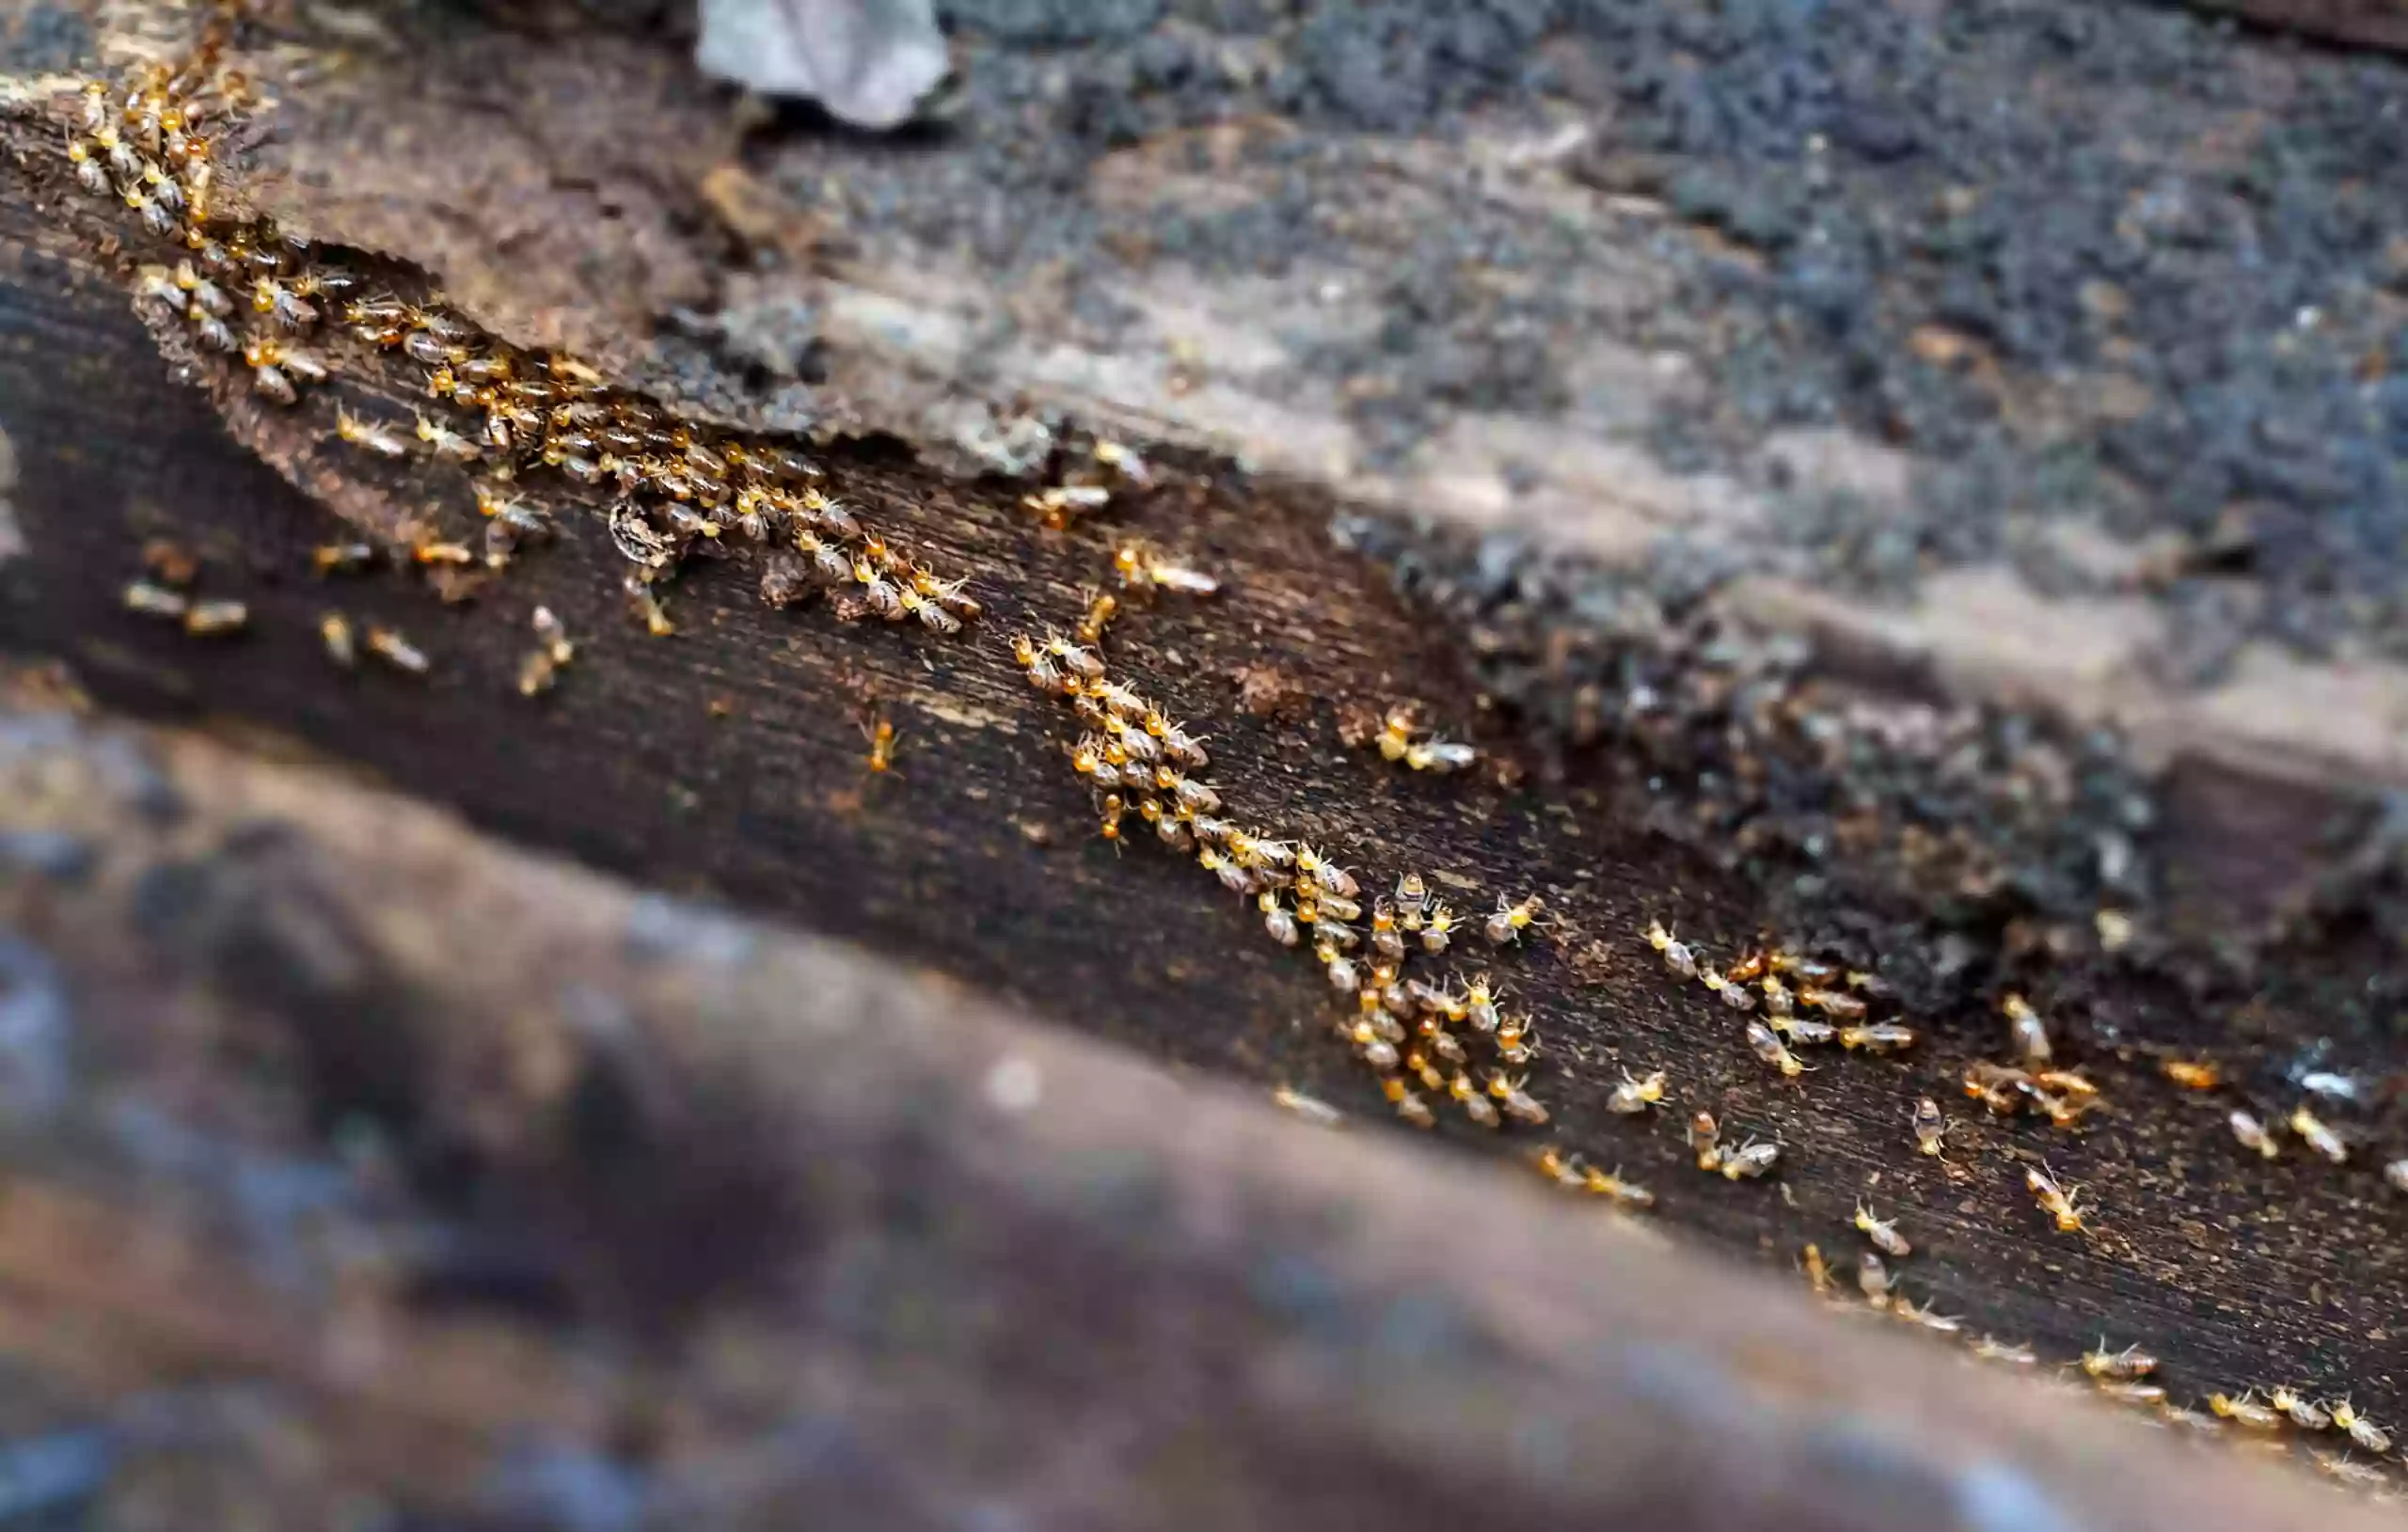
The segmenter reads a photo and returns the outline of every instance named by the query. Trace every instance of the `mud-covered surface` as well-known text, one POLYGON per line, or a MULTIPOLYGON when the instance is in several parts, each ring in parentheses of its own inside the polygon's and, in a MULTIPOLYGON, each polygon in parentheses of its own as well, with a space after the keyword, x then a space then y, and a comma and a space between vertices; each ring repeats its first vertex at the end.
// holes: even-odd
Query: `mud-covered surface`
POLYGON ((1877 592, 1910 585, 1928 565, 2020 556, 2038 577, 2077 580, 2031 528, 2060 517, 2157 546, 2179 639, 2169 660, 2189 679, 2212 675, 2239 636, 2268 632, 2318 652, 2408 646, 2400 551, 2408 540, 2408 386, 2393 374, 2408 327, 2408 177, 2396 153, 2408 71, 2390 58, 2313 51, 2164 7, 2010 3, 1964 6, 1576 4, 1503 0, 1429 18, 1419 7, 957 6, 970 103, 952 152, 898 160, 889 217, 925 242, 987 231, 979 251, 1007 270, 1069 258, 1084 268, 1133 248, 1232 280, 1351 259, 1384 192, 1351 134, 1448 140, 1491 108, 1535 134, 1564 129, 1574 181, 1661 204, 1671 219, 1644 246, 1665 289, 1614 315, 1581 292, 1598 262, 1582 231, 1490 207, 1419 227, 1383 280, 1377 329, 1298 359, 1347 398, 1368 437, 1403 452, 1466 410, 1557 415, 1595 385, 1565 373, 1567 330, 1689 357, 1700 369, 1696 391, 1626 426, 1674 471, 1750 471, 1772 432, 1837 422, 1922 461, 1905 513, 1789 496, 1778 540, 1822 576, 1877 592), (1274 189, 1219 212, 1092 209, 1090 217, 1030 215, 1087 185, 1095 162, 1119 148, 1260 115, 1286 117, 1310 131, 1261 144, 1274 189))

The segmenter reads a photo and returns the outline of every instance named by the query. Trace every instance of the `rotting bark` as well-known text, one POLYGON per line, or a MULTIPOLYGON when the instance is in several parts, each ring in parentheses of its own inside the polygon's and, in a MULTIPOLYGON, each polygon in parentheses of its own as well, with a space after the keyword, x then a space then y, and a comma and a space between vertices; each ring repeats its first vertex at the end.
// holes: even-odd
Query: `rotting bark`
MULTIPOLYGON (((225 453, 202 396, 167 381, 66 209, 11 204, 17 323, 94 363, 66 377, 22 368, 0 379, 0 410, 27 463, 20 507, 34 550, 10 569, 9 641, 69 651, 110 702, 191 709, 358 764, 515 836, 673 885, 706 889, 911 956, 1148 1051, 1376 1108, 1367 1085, 1324 1034, 1325 988, 1145 845, 1119 860, 1082 842, 1091 820, 1057 758, 1069 719, 1029 694, 993 641, 1022 621, 1065 623, 1104 567, 1102 536, 1045 534, 1016 507, 1019 487, 949 481, 877 442, 828 448, 843 488, 915 545, 977 575, 990 620, 959 645, 837 626, 818 608, 773 616, 749 599, 752 570, 704 571, 671 593, 686 632, 665 644, 641 640, 618 612, 613 555, 589 524, 488 589, 469 614, 440 613, 410 581, 311 588, 298 573, 332 524, 263 468, 225 453), (143 534, 181 535, 211 555, 206 583, 254 602, 257 640, 205 650, 115 608, 143 534), (329 603, 396 623, 439 655, 432 687, 325 669, 309 632, 329 603), (528 608, 561 610, 588 649, 558 694, 532 707, 510 694, 528 608), (868 779, 855 724, 869 693, 905 730, 899 779, 868 779), (141 422, 102 458, 84 447, 95 418, 141 422)), ((2258 1378, 2269 1359, 2381 1412, 2400 1398, 2382 1369, 2400 1275, 2398 1244, 2362 1228, 2373 1181, 2245 1164, 2210 1109, 2155 1082, 2152 1050, 2220 1047, 2266 1106, 2325 1017, 2313 988, 2273 994, 2228 1021, 2128 974, 2086 994, 2078 1042, 2117 1105, 2114 1127, 2073 1141, 2020 1128, 1983 1129, 1955 1171, 1907 1156, 1903 1109, 1919 1089, 1948 1095, 1955 1063, 1995 1050, 1990 1021, 1944 1015, 1942 1047, 1909 1067, 1836 1064, 1801 1094, 1773 1089, 1710 1000, 1660 980, 1633 931, 1654 916, 1727 954, 1766 918, 1755 890, 1707 857, 1651 834, 1581 778, 1531 797, 1405 777, 1333 747, 1330 702, 1450 701, 1474 625, 1430 626, 1323 545, 1327 500, 1261 486, 1200 457, 1184 466, 1209 477, 1117 508, 1112 521, 1207 563, 1230 585, 1220 605, 1134 611, 1113 631, 1109 653, 1216 733, 1216 778, 1244 813, 1335 844, 1351 861, 1453 871, 1478 897, 1540 888, 1572 926, 1561 945, 1498 967, 1542 1016, 1560 1138, 1659 1188, 1670 1218, 1730 1244, 1826 1242, 1876 1167, 1914 1229, 1945 1228, 1911 1268, 1917 1291, 2067 1356, 2101 1324, 2163 1350, 2182 1393, 2258 1378), (1694 1177, 1667 1126, 1649 1135, 1600 1113, 1619 1064, 1672 1066, 1684 1107, 1706 1101, 1740 1130, 1777 1129, 1792 1147, 1792 1207, 1694 1177), (2007 1146, 2043 1155, 2103 1200, 2099 1242, 2036 1246, 2007 1146), (2338 1297, 2315 1316, 2266 1317, 2256 1294, 2322 1289, 2338 1297)), ((527 290, 485 252, 494 231, 422 217, 398 177, 373 240, 352 232, 376 198, 323 196, 317 230, 418 256, 519 340, 576 338, 608 359, 683 289, 595 279, 623 313, 550 288, 563 263, 539 259, 527 290)), ((292 419, 215 388, 236 433, 321 501, 382 532, 429 504, 466 509, 444 477, 379 484, 327 437, 325 404, 292 419)), ((2266 884, 2264 858, 2289 858, 2294 884, 2323 865, 2295 849, 2330 805, 2327 775, 2245 838, 2227 831, 2267 797, 2247 785, 2163 842, 2205 859, 2207 908, 2266 884)), ((928 352, 914 410, 859 402, 909 359, 862 343, 833 349, 838 422, 894 424, 914 446, 941 446, 921 405, 1028 381, 980 376, 974 351, 928 352)), ((733 413, 763 414, 699 356, 674 370, 655 354, 642 371, 733 413)), ((810 231, 774 200, 752 237, 809 252, 810 231)), ((345 372, 343 398, 403 402, 407 375, 345 372)), ((654 66, 613 67, 572 39, 558 47, 621 84, 654 66)), ((2387 1068, 2381 1034, 2360 1034, 2344 1064, 2387 1068)), ((1545 757, 1500 726, 1483 735, 1502 759, 1545 757)), ((2374 950, 2298 981, 2355 984, 2374 950)), ((287 127, 287 163, 342 140, 287 127)), ((1122 375, 1055 398, 1138 397, 1122 375)), ((547 205, 532 216, 546 228, 588 214, 547 205)), ((720 179, 716 208, 761 185, 720 179)), ((1075 304, 1035 307, 1068 324, 1075 304)), ((538 99, 514 75, 500 94, 538 99)))
POLYGON ((165 1500, 262 1526, 325 1526, 332 1505, 383 1504, 429 1525, 798 1525, 798 1506, 842 1504, 848 1524, 912 1527, 1004 1514, 1054 1527, 1517 1524, 1905 1530, 1941 1524, 2125 1528, 2359 1524, 2308 1486, 1817 1313, 1814 1303, 1487 1174, 1364 1136, 1263 1119, 1259 1105, 1007 1015, 963 987, 495 847, 436 812, 186 736, 150 737, 46 709, 19 688, 0 720, 0 907, 9 988, 0 1326, 13 1357, 12 1432, 69 1464, 45 1492, 112 1521, 165 1500))

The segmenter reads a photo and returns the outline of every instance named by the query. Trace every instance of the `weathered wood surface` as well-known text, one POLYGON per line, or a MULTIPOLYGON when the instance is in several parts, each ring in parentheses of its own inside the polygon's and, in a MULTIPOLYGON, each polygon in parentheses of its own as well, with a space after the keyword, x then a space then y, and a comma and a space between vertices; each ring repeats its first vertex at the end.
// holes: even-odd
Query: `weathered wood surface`
POLYGON ((1827 1314, 1797 1289, 1733 1272, 1461 1161, 1281 1119, 1213 1082, 1175 1080, 1112 1049, 1011 1016, 966 987, 499 848, 427 808, 184 735, 153 736, 46 709, 20 687, 0 719, 0 960, 6 964, 0 1335, 10 1355, 9 1463, 10 1505, 125 1527, 163 1506, 232 1525, 314 1527, 381 1506, 424 1526, 1276 1526, 1339 1524, 1784 1528, 2356 1526, 2364 1514, 2293 1478, 1827 1314))
MULTIPOLYGON (((739 419, 886 427, 938 462, 970 423, 1026 392, 1115 428, 1213 446, 1281 472, 1271 488, 1209 458, 1190 460, 1214 481, 1119 506, 1110 522, 1206 563, 1229 583, 1220 603, 1133 611, 1112 633, 1112 656, 1215 734, 1215 777, 1241 813, 1328 843, 1357 866, 1441 868, 1465 880, 1459 903, 1540 889, 1570 924, 1560 942, 1497 965, 1544 1021, 1552 1138, 1656 1186, 1667 1222, 1778 1268, 1809 1238, 1837 1253, 1848 1207, 1868 1189, 1918 1236, 1909 1290, 2063 1360, 2105 1329, 2162 1351, 2178 1395, 2289 1376, 2400 1411, 2395 1324, 2408 1256, 2372 1171, 2246 1161, 2220 1126, 2226 1102, 2181 1097, 2154 1078, 2159 1050, 2217 1049, 2259 1108, 2279 1108, 2323 1037, 2370 1080, 2397 1067, 2397 1041, 2327 1003, 2397 981, 2380 930, 2222 1011, 2129 972, 2077 992, 2073 1042, 2115 1105, 2080 1137, 1973 1123, 1941 1166, 1908 1152, 1904 1110, 1998 1043, 1981 1008, 1931 1016, 1937 1046, 1907 1064, 1834 1062, 1798 1090, 1769 1080, 1707 996, 1670 987, 1633 933, 1656 917, 1727 954, 1767 919, 1760 885, 1656 832, 1594 750, 1534 793, 1413 778, 1337 744, 1335 703, 1424 698, 1465 723, 1477 631, 1395 600, 1375 571, 1328 546, 1331 511, 1403 503, 1597 550, 1640 479, 1663 493, 1640 519, 1712 522, 1747 500, 1736 480, 1682 480, 1621 449, 1599 460, 1578 410, 1519 421, 1454 407, 1414 368, 1407 389, 1457 423, 1401 476, 1328 432, 1370 424, 1325 373, 1269 346, 1362 327, 1348 286, 1450 221, 1561 219, 1597 253, 1593 302, 1564 323, 1568 345, 1678 292, 1653 212, 1583 191, 1500 140, 1354 139, 1346 157, 1281 169, 1267 136, 1168 134, 1117 157, 1081 148, 1054 193, 1001 208, 974 197, 974 154, 786 134, 738 153, 719 106, 653 46, 575 37, 503 45, 457 18, 372 64, 291 87, 279 127, 258 150, 264 196, 316 234, 416 260, 509 335, 572 341, 666 390, 739 419), (1329 178, 1377 164, 1386 178, 1341 244, 1268 282, 1165 265, 1126 271, 1074 249, 1054 277, 907 216, 947 196, 967 226, 1088 228, 1129 195, 1164 201, 1237 184, 1344 197, 1329 178), (1671 1067, 1679 1101, 1790 1145, 1785 1195, 1698 1177, 1669 1122, 1632 1125, 1600 1110, 1621 1066, 1671 1067), (2094 1239, 2046 1236, 2010 1155, 2041 1156, 2099 1199, 2094 1239), (812 314, 815 382, 741 376, 748 325, 812 314), (718 353, 653 325, 655 311, 708 298, 718 353), (1479 482, 1503 450, 1513 495, 1485 509, 1479 482), (1176 298, 1177 323, 1130 326, 1176 298)), ((1018 485, 951 479, 884 443, 829 449, 842 488, 939 563, 974 573, 991 616, 958 644, 761 608, 743 563, 703 571, 672 592, 680 636, 648 641, 620 613, 614 555, 589 522, 458 609, 399 576, 319 586, 304 574, 312 543, 427 508, 466 524, 456 478, 377 478, 332 441, 324 400, 291 419, 212 386, 236 433, 157 355, 51 166, 27 162, 0 213, 10 268, 1 294, 0 419, 15 450, 24 556, 0 568, 0 642, 65 656, 108 703, 212 724, 254 747, 347 764, 512 837, 673 889, 707 892, 938 969, 1055 1022, 1261 1084, 1296 1082, 1351 1110, 1379 1111, 1367 1079, 1327 1035, 1327 989, 1201 879, 1141 844, 1116 857, 1060 763, 1069 719, 1025 690, 996 639, 1022 623, 1066 623, 1104 569, 1105 532, 1045 533, 1017 508, 1018 485), (203 647, 117 608, 143 538, 163 533, 208 554, 204 587, 254 604, 252 638, 203 647), (310 631, 327 606, 398 624, 437 657, 429 684, 328 667, 310 631), (529 704, 510 687, 537 602, 562 613, 586 648, 558 693, 529 704), (855 723, 869 691, 905 734, 898 777, 871 779, 855 723)), ((2150 840, 2172 868, 2167 908, 2263 916, 2329 864, 2307 832, 2395 766, 2397 716, 2364 701, 2268 727, 2251 695, 2161 692, 2130 666, 2074 658, 2081 639, 2008 650, 1994 640, 2036 611, 2014 585, 1983 616, 1981 662, 1935 669, 2100 716, 2075 684, 2107 673, 2123 699, 2232 725, 2150 840)), ((1862 623, 1859 670, 1938 651, 1967 586, 1938 586, 1913 616, 1862 623)), ((1878 495, 1899 465, 1844 434, 1773 448, 1878 495)), ((1507 717, 1479 725, 1498 758, 1547 768, 1556 743, 1507 717)), ((338 387, 356 404, 405 401, 412 379, 364 370, 338 387)), ((1609 346, 1591 356, 1626 394, 1648 398, 1646 356, 1609 346)), ((2398 1135, 2387 1095, 2350 1126, 2369 1155, 2398 1135)), ((2380 668, 2309 673, 2340 695, 2380 668)), ((1859 932, 1917 930, 1892 907, 1859 932)))

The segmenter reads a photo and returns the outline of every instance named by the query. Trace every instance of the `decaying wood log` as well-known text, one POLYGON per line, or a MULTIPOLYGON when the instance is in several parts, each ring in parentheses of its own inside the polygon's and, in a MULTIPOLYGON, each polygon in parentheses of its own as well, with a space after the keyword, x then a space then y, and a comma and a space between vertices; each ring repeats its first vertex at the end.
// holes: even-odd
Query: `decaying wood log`
MULTIPOLYGON (((1437 1098, 1449 1146, 1504 1158, 1551 1144, 1656 1191, 1662 1222, 1780 1270, 1818 1241, 1845 1268, 1867 1193, 1913 1236, 1916 1303, 2069 1361, 2104 1330, 2163 1362, 2179 1398, 2289 1379, 2391 1415, 2407 1259, 2379 1165, 2401 1151, 2401 837, 2379 806, 2408 780, 2396 612, 2367 593, 2396 552, 2340 558, 2353 527, 2380 532, 2400 503, 2348 482, 2395 428, 2314 415, 2343 376, 2387 410, 2383 327, 2400 317, 2398 158, 2368 157, 2351 112, 2408 96, 2397 71, 2112 8, 2042 23, 1986 16, 1902 55, 1942 96, 2014 79, 2062 118, 1949 136, 1946 99, 1757 121, 1733 104, 1786 54, 1717 8, 1635 8, 1601 55, 1581 34, 1544 41, 1554 95, 1465 56, 1391 58, 1327 19, 1261 39, 1192 18, 1092 35, 967 19, 964 119, 915 141, 772 124, 750 135, 650 35, 371 10, 266 19, 241 55, 277 99, 228 145, 226 192, 314 241, 323 258, 478 327, 476 346, 569 347, 629 388, 819 462, 827 485, 925 559, 971 579, 985 614, 956 639, 757 601, 762 549, 690 561, 647 638, 625 609, 606 499, 531 470, 559 545, 491 576, 412 568, 406 549, 476 519, 466 474, 436 460, 383 463, 335 436, 337 406, 409 428, 428 370, 335 332, 336 379, 289 409, 125 298, 157 252, 55 153, 73 77, 137 53, 132 8, 8 34, 0 424, 20 549, 0 563, 0 643, 62 657, 105 704, 371 774, 483 829, 680 893, 705 893, 947 976, 1072 1032, 1041 1051, 1083 1157, 1151 1142, 1174 1161, 1244 1113, 1090 1061, 1104 1041, 1385 1115, 1374 1079, 1330 1025, 1350 1001, 1140 831, 1099 841, 1096 797, 1067 767, 1080 724, 1030 689, 1005 636, 1071 625, 1131 538, 1211 572, 1209 600, 1128 592, 1101 649, 1114 671, 1211 735, 1212 779, 1239 820, 1328 849, 1365 875, 1367 899, 1406 869, 1470 913, 1449 965, 1494 971, 1541 1033, 1531 1080, 1553 1118, 1492 1135, 1437 1098), (1642 930, 1657 921, 1727 963, 1760 940, 1873 964, 1925 1045, 1903 1060, 1810 1055, 1785 1081, 1742 1040, 1742 1019, 1665 972, 1642 930), (1942 1158, 1914 1152, 1917 1098, 2003 1056, 2003 994, 2028 991, 2106 1103, 2071 1132, 2025 1117, 1958 1121, 1942 1158), (2292 248, 2266 291, 2353 303, 2208 312, 2247 245, 2215 230, 2317 197, 2341 213, 2292 248), (246 603, 239 638, 202 640, 123 608, 146 543, 198 555, 200 594, 246 603), (2264 1164, 2231 1138, 2235 1108, 2280 1119, 2318 1070, 2356 1099, 2314 1101, 2353 1147, 2264 1164), (1152 487, 1120 482, 1101 511, 1049 528, 1023 498, 1091 470, 1096 434, 1135 445, 1152 487), (1701 1174, 1681 1126, 1708 1111, 1785 1148, 1777 1187, 1701 1174), (1418 702, 1482 767, 1450 778, 1385 763, 1381 712, 1418 702), (318 635, 335 612, 406 634, 434 658, 423 679, 329 659, 318 635), (1780 199, 1749 156, 1811 126, 1818 213, 1780 199), (537 606, 579 649, 550 692, 519 695, 537 606), (2029 1166, 2081 1183, 2091 1225, 2059 1236, 2031 1204, 2029 1166), (1540 893, 1553 924, 1493 952, 1476 926, 1499 897, 1540 893), (397 562, 365 578, 313 576, 315 546, 367 535, 397 562), (2266 378, 2203 392, 2192 335, 2204 327, 2266 378), (2041 189, 2063 193, 2061 270, 2019 233, 2041 189), (1672 1077, 1660 1116, 1608 1109, 1624 1069, 1672 1077), (2074 156, 2060 188, 2015 162, 2120 133, 2114 156, 2074 156), (1817 266, 1814 243, 1894 255, 1869 272, 1817 266), (2161 1065, 2210 1057, 2220 1094, 2178 1089, 2161 1065), (871 772, 863 730, 900 731, 892 772, 871 772), (2128 111, 2101 85, 2163 69, 2128 111)), ((368 899, 411 959, 340 988, 372 1021, 304 1047, 327 997, 246 995, 310 1082, 278 1153, 328 1155, 350 1109, 400 1138, 414 1196, 460 1177, 438 1258, 401 1262, 430 1292, 389 1321, 572 1327, 566 1358, 539 1350, 519 1405, 359 1470, 483 1505, 490 1450, 520 1424, 689 1445, 741 1481, 867 1495, 885 1521, 940 1520, 1029 1457, 1026 1437, 943 1410, 971 1444, 925 1483, 883 1423, 936 1408, 870 1352, 803 1327, 821 1409, 788 1440, 750 1380, 630 1366, 556 1382, 623 1335, 716 1343, 724 1290, 807 1245, 827 1303, 871 1303, 904 1257, 878 1254, 884 1222, 1007 1208, 897 1289, 980 1323, 998 1399, 1031 1353, 1082 1410, 1149 1370, 1182 1315, 1258 1335, 1245 1308, 1264 1270, 1183 1248, 1143 1270, 1101 1255, 1067 1306, 1038 1301, 1061 1268, 1017 1219, 1069 1186, 1099 1221, 1151 1205, 1120 1177, 977 1154, 778 1028, 823 959, 797 959, 715 1030, 700 1062, 592 1063, 618 1022, 563 1012, 520 1035, 513 999, 552 926, 479 891, 496 860, 368 899), (662 1186, 578 1135, 581 1113, 695 1113, 662 1186), (378 1053, 452 982, 475 1032, 378 1053), (777 1222, 797 1134, 826 1145, 832 1182, 777 1222), (767 1250, 654 1264, 757 1224, 767 1250), (678 1094, 759 1070, 767 1103, 678 1094)), ((1479 1369, 1417 1351, 1386 1401, 1383 1329, 1325 1366, 1231 1347, 1197 1398, 1257 1400, 1178 1480, 1164 1523, 1269 1520, 1291 1495, 1456 1520, 1527 1494, 1529 1516, 1659 1496, 1692 1524, 1736 1524, 1874 1450, 1846 1431, 1763 1482, 1663 1358, 1591 1372, 1548 1354, 1602 1323, 1810 1358, 1789 1376, 1871 1399, 1854 1332, 1662 1282, 1500 1327, 1549 1376, 1509 1388, 1434 1381, 1479 1369), (1560 1388, 1560 1476, 1506 1430, 1519 1403, 1560 1388), (1672 1429, 1592 1414, 1607 1395, 1685 1400, 1672 1429)), ((1380 1280, 1466 1290, 1584 1282, 1594 1208, 1386 1144, 1277 1138, 1263 1176, 1390 1223, 1380 1280)), ((1126 1501, 1166 1437, 1068 1429, 1105 1456, 1095 1484, 1035 1521, 1142 1524, 1126 1501)), ((2196 1516, 2222 1481, 2149 1481, 2136 1506, 2048 1481, 2083 1524, 2196 1516)), ((308 1337, 146 1319, 302 1383, 308 1337)), ((1931 1382, 1929 1429, 1989 1419, 1987 1383, 1931 1382)), ((648 1016, 649 980, 604 964, 575 993, 648 1016)), ((347 894, 275 897, 235 954, 297 936, 279 923, 347 894)), ((990 1059, 927 1064, 948 1112, 990 1084, 990 1059)), ((111 1225, 46 1182, 28 1213, 62 1231, 111 1225)), ((878 1003, 824 1006, 828 1034, 890 1030, 878 1003)), ((377 880, 353 828, 315 877, 377 880)), ((1984 1522, 1961 1481, 1896 1489, 1984 1522)), ((76 974, 108 971, 84 937, 44 936, 76 974)), ((710 949, 734 928, 677 916, 672 944, 710 949)))

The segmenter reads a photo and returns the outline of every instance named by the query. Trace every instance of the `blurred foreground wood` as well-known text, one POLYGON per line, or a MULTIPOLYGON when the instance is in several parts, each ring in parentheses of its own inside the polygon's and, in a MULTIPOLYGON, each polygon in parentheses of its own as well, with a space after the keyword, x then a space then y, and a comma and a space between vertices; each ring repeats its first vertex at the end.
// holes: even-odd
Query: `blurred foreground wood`
POLYGON ((2312 1486, 2119 1418, 2108 1409, 1830 1316, 1795 1287, 1727 1273, 1698 1252, 1380 1136, 1325 1129, 1017 1019, 956 986, 496 847, 437 813, 184 736, 147 734, 51 710, 23 689, 0 720, 0 1062, 9 1129, 0 1146, 0 1337, 11 1358, 8 1456, 66 1465, 29 1494, 127 1526, 156 1503, 259 1526, 324 1527, 334 1506, 404 1508, 423 1526, 1027 1525, 1031 1527, 1646 1525, 1729 1529, 2155 1528, 2359 1524, 2312 1486))

